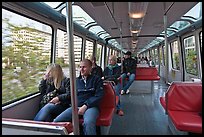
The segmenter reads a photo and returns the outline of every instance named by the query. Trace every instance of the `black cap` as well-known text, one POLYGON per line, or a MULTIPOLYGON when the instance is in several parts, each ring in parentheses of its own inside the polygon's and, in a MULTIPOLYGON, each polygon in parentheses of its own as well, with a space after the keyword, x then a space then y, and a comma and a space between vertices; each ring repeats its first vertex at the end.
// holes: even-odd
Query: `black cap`
POLYGON ((131 55, 131 53, 132 52, 128 51, 124 54, 127 55, 131 55))

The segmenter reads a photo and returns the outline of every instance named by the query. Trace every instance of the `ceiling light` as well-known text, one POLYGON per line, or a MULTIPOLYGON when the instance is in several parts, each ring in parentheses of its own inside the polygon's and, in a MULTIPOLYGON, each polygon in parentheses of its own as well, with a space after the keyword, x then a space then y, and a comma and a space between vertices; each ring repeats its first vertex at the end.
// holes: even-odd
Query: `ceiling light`
POLYGON ((138 33, 140 31, 136 30, 131 30, 132 33, 138 33))
POLYGON ((130 18, 132 18, 136 19, 144 17, 144 13, 140 12, 142 13, 129 13, 130 18))

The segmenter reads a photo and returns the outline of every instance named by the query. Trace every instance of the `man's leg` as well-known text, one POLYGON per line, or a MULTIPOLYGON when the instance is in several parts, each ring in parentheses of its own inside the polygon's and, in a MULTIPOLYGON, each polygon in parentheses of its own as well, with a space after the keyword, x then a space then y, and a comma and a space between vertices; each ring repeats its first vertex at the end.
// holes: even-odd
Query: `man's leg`
POLYGON ((53 122, 67 122, 65 121, 71 122, 72 120, 72 108, 70 108, 72 107, 68 108, 55 118, 53 122))
POLYGON ((126 93, 127 90, 131 85, 134 81, 135 79, 135 74, 131 74, 129 77, 129 79, 125 86, 124 85, 123 89, 126 93))
POLYGON ((84 135, 96 135, 96 121, 99 115, 99 111, 98 108, 94 107, 90 108, 88 108, 85 112, 83 117, 84 119, 83 128, 84 126, 84 135))

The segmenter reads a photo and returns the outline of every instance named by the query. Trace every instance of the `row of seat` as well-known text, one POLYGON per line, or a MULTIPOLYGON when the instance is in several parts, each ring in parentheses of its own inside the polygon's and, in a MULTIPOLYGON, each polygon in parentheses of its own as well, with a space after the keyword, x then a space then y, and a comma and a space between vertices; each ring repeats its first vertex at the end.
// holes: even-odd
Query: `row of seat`
POLYGON ((158 74, 157 68, 155 67, 137 67, 136 69, 136 73, 135 80, 160 80, 160 76, 158 74))
POLYGON ((192 133, 197 133, 202 134, 202 83, 186 82, 172 82, 165 95, 166 96, 160 97, 160 102, 162 106, 165 110, 170 119, 177 130, 192 133))

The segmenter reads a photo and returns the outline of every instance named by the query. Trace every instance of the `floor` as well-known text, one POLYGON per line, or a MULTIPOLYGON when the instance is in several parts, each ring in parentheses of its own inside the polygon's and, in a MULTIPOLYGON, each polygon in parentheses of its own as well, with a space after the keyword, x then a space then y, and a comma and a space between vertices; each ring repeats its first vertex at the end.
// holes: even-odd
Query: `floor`
POLYGON ((164 110, 160 104, 159 99, 159 97, 164 95, 168 87, 169 86, 164 83, 165 82, 161 80, 159 81, 154 81, 152 89, 151 87, 151 82, 149 81, 134 81, 130 88, 130 92, 129 94, 121 95, 121 104, 125 115, 123 116, 119 116, 115 114, 110 128, 109 135, 172 135, 172 134, 168 126, 168 118, 164 110))

